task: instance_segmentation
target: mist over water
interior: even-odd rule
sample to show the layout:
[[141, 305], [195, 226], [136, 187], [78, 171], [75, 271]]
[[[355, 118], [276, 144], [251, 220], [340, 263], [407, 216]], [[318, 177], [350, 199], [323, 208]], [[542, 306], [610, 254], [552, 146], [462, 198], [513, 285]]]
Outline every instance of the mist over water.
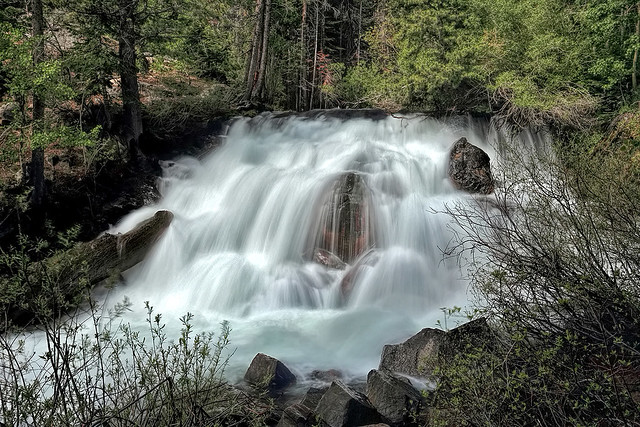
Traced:
[[[184, 158], [168, 163], [160, 187], [162, 200], [128, 215], [113, 231], [123, 233], [161, 208], [174, 213], [173, 223], [145, 261], [125, 274], [127, 279], [106, 297], [107, 306], [128, 297], [134, 310], [126, 314], [124, 320], [144, 328], [144, 301], [149, 301], [156, 313], [162, 313], [170, 335], [177, 336], [178, 318], [188, 312], [194, 313], [196, 330], [218, 331], [221, 321], [228, 320], [232, 329], [230, 350], [235, 350], [228, 372], [231, 380], [239, 379], [257, 351], [277, 357], [300, 376], [314, 369], [339, 369], [349, 376], [360, 376], [377, 367], [383, 344], [399, 342], [444, 318], [440, 307], [467, 306], [469, 295], [465, 269], [441, 254], [453, 237], [448, 216], [439, 213], [445, 204], [471, 198], [453, 188], [447, 177], [448, 153], [454, 141], [463, 136], [495, 158], [493, 147], [500, 135], [485, 122], [462, 118], [441, 121], [421, 117], [374, 120], [288, 117], [284, 118], [263, 115], [253, 119], [240, 119], [232, 125], [223, 144], [204, 159]], [[359, 218], [349, 224], [361, 240], [344, 243], [352, 256], [344, 270], [330, 268], [313, 261], [314, 250], [322, 244], [338, 250], [336, 207], [336, 182], [356, 175], [362, 195], [357, 204]]]

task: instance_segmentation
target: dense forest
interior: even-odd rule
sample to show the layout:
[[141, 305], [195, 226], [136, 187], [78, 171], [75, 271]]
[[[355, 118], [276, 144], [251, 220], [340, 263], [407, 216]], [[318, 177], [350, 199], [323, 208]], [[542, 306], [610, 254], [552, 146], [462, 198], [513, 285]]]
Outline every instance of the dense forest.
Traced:
[[[271, 110], [378, 108], [390, 113], [427, 113], [436, 117], [470, 114], [489, 117], [516, 133], [520, 128], [543, 129], [553, 135], [555, 154], [532, 165], [515, 153], [507, 171], [513, 184], [495, 204], [505, 216], [497, 219], [487, 206], [451, 208], [450, 216], [470, 236], [445, 256], [471, 246], [491, 260], [473, 273], [476, 290], [485, 304], [469, 317], [485, 316], [492, 326], [491, 338], [466, 344], [456, 356], [435, 362], [436, 391], [428, 396], [430, 425], [640, 425], [640, 292], [639, 292], [640, 3], [630, 0], [0, 0], [0, 306], [2, 307], [2, 351], [8, 354], [0, 359], [14, 374], [21, 371], [13, 350], [17, 345], [5, 332], [34, 320], [44, 326], [54, 344], [62, 339], [59, 315], [86, 301], [82, 280], [72, 296], [46, 273], [77, 240], [88, 240], [141, 202], [121, 202], [107, 213], [100, 211], [131, 186], [153, 182], [157, 160], [168, 153], [189, 151], [188, 142], [217, 120]], [[217, 342], [209, 335], [197, 336], [194, 342], [189, 318], [185, 318], [182, 342], [165, 347], [159, 318], [149, 308], [149, 326], [160, 344], [154, 350], [170, 356], [160, 365], [153, 354], [137, 361], [164, 394], [154, 400], [156, 389], [130, 378], [117, 360], [101, 360], [105, 348], [127, 347], [147, 356], [144, 344], [131, 330], [122, 343], [101, 336], [101, 344], [81, 356], [115, 369], [108, 373], [122, 380], [122, 405], [79, 393], [73, 381], [60, 385], [60, 378], [71, 375], [72, 360], [62, 357], [53, 364], [57, 388], [50, 399], [19, 383], [2, 383], [0, 425], [119, 425], [117, 408], [157, 414], [158, 425], [273, 424], [263, 400], [240, 402], [221, 386], [221, 349], [227, 344], [228, 328], [225, 325]], [[235, 407], [225, 418], [193, 415], [192, 399], [201, 408], [221, 400]], [[173, 366], [194, 365], [199, 371], [182, 373], [180, 388], [172, 388]], [[128, 388], [142, 387], [137, 397], [127, 397]], [[523, 212], [524, 220], [514, 219], [508, 212]], [[257, 406], [265, 410], [259, 416], [248, 410]]]
[[[2, 2], [2, 96], [12, 117], [13, 133], [20, 133], [20, 156], [26, 148], [35, 148], [33, 176], [42, 176], [40, 149], [54, 144], [88, 144], [100, 136], [117, 134], [135, 158], [146, 125], [158, 123], [176, 111], [193, 116], [215, 108], [222, 110], [239, 106], [300, 111], [318, 108], [378, 107], [391, 111], [409, 110], [445, 114], [484, 112], [500, 116], [519, 125], [551, 125], [560, 128], [585, 129], [602, 119], [633, 111], [636, 99], [639, 23], [638, 5], [630, 1], [418, 1], [283, 0], [241, 1], [124, 1], [94, 2], [86, 0], [69, 2]], [[3, 146], [6, 158], [14, 148], [9, 140]], [[187, 104], [192, 111], [184, 112], [185, 97], [199, 94]], [[41, 198], [42, 184], [36, 184], [35, 202]]]
[[489, 113], [520, 126], [552, 126], [557, 129], [600, 131], [614, 120], [620, 132], [634, 138], [639, 26], [638, 4], [630, 1], [461, 1], [376, 1], [326, 0], [198, 1], [140, 0], [99, 2], [3, 1], [2, 9], [0, 93], [3, 106], [2, 158], [5, 163], [20, 162], [23, 177], [33, 185], [32, 204], [42, 205], [45, 191], [45, 148], [81, 146], [102, 147], [100, 155], [120, 147], [112, 141], [104, 147], [106, 139], [116, 135], [132, 160], [139, 155], [141, 140], [184, 131], [186, 121], [202, 120], [233, 108], [296, 110], [375, 107], [390, 111], [411, 110], [438, 114]]

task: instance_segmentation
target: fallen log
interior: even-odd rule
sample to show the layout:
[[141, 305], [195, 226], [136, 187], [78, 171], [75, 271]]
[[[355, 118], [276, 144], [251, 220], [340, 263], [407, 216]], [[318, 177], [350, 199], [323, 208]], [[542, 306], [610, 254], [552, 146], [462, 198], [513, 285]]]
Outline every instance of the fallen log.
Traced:
[[173, 219], [173, 215], [170, 211], [163, 210], [156, 212], [154, 216], [141, 222], [130, 231], [124, 234], [104, 234], [89, 242], [79, 243], [71, 249], [57, 256], [50, 258], [44, 262], [44, 267], [50, 276], [53, 273], [61, 285], [70, 284], [82, 278], [87, 281], [90, 286], [94, 286], [101, 281], [120, 273], [134, 266], [143, 260], [152, 247], [168, 227]]
[[4, 298], [0, 298], [0, 309], [5, 321], [4, 330], [9, 323], [22, 326], [33, 323], [40, 323], [48, 318], [58, 316], [79, 305], [87, 295], [87, 291], [99, 283], [112, 277], [118, 277], [120, 273], [141, 262], [171, 223], [174, 214], [165, 210], [160, 210], [152, 217], [140, 223], [129, 232], [122, 234], [104, 234], [89, 242], [78, 243], [70, 249], [28, 266], [25, 271], [16, 271], [13, 277], [0, 281], [0, 293]]

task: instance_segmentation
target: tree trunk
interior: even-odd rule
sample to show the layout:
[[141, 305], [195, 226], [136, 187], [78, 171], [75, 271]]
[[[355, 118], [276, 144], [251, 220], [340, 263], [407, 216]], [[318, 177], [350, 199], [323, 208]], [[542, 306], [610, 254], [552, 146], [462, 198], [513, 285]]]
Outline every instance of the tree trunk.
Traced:
[[315, 2], [315, 32], [313, 66], [311, 84], [311, 92], [309, 102], [309, 110], [313, 109], [314, 95], [315, 90], [316, 86], [317, 62], [318, 47], [319, 25], [319, 9], [317, 0]]
[[[33, 187], [33, 191], [31, 197], [31, 205], [37, 214], [44, 203], [45, 197], [44, 158], [44, 147], [34, 147], [32, 151], [31, 172], [30, 177]], [[33, 36], [36, 42], [33, 51], [33, 61], [36, 65], [44, 61], [44, 21], [42, 0], [32, 0], [32, 24]], [[33, 96], [32, 128], [34, 133], [42, 130], [45, 110], [44, 100], [43, 95], [34, 91]]]
[[263, 92], [265, 84], [266, 65], [267, 61], [268, 43], [270, 23], [270, 18], [271, 0], [265, 0], [265, 6], [264, 4], [262, 19], [263, 17], [261, 52], [259, 66], [259, 70], [255, 87], [252, 96], [253, 99], [257, 98], [262, 99], [265, 97]]
[[306, 56], [307, 48], [306, 50], [305, 30], [306, 24], [307, 4], [307, 0], [302, 0], [301, 32], [300, 70], [299, 85], [299, 96], [297, 110], [300, 111], [306, 107], [306, 79], [307, 75]]
[[[637, 87], [637, 64], [639, 52], [636, 46], [634, 53], [632, 68], [632, 89], [635, 91]], [[637, 11], [639, 16], [636, 21], [635, 33], [637, 39], [640, 38], [640, 2], [637, 6]]]
[[135, 16], [137, 0], [119, 0], [120, 12], [119, 60], [123, 110], [123, 123], [122, 136], [128, 147], [130, 158], [135, 161], [140, 154], [139, 147], [139, 139], [143, 131], [140, 97], [137, 73], [137, 64], [136, 45], [137, 39], [135, 25]]
[[[104, 234], [90, 242], [78, 243], [71, 249], [29, 266], [25, 279], [34, 286], [28, 288], [28, 293], [21, 296], [30, 303], [41, 298], [45, 300], [48, 308], [58, 315], [64, 314], [67, 309], [74, 306], [74, 301], [81, 297], [86, 288], [90, 289], [102, 281], [113, 277], [141, 262], [169, 226], [173, 218], [173, 213], [163, 210], [157, 212], [154, 216], [140, 223], [132, 230], [124, 234]], [[19, 305], [20, 301], [12, 302], [0, 302], [0, 311], [8, 313], [11, 321], [15, 324], [23, 325], [33, 322], [34, 316], [38, 314], [39, 308], [24, 308]], [[0, 324], [0, 333], [4, 330]]]
[[[101, 281], [130, 268], [142, 261], [173, 220], [173, 215], [170, 211], [160, 210], [152, 217], [139, 223], [130, 231], [124, 234], [103, 234], [91, 242], [79, 243], [73, 248], [62, 254], [45, 261], [46, 274], [56, 279], [63, 288], [67, 288], [84, 276], [90, 286], [94, 286]], [[82, 267], [86, 265], [86, 272]]]
[[263, 23], [264, 0], [256, 0], [255, 14], [256, 18], [252, 40], [252, 46], [251, 53], [245, 75], [246, 87], [244, 99], [248, 101], [252, 99], [252, 95], [256, 84], [259, 65], [260, 54], [262, 41]]
[[360, 0], [359, 8], [358, 21], [358, 35], [357, 39], [356, 56], [356, 64], [359, 64], [361, 55], [361, 51], [362, 29], [362, 13], [363, 7], [362, 0]]

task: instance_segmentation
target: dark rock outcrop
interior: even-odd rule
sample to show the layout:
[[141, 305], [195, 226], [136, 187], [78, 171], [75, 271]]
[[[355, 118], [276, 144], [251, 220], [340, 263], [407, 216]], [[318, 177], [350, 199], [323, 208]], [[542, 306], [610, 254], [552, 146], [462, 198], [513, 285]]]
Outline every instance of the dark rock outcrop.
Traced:
[[367, 377], [367, 390], [366, 394], [370, 402], [378, 411], [383, 416], [393, 425], [410, 425], [415, 424], [420, 414], [423, 404], [423, 398], [420, 392], [414, 388], [406, 378], [396, 376], [389, 372], [377, 370], [371, 370]]
[[245, 381], [254, 386], [260, 388], [266, 388], [271, 394], [279, 393], [289, 386], [296, 383], [296, 377], [282, 362], [272, 357], [259, 352], [252, 361], [244, 377]]
[[312, 387], [306, 392], [305, 396], [301, 402], [301, 404], [309, 408], [314, 409], [316, 408], [322, 397], [325, 394], [329, 387], [318, 388]]
[[423, 362], [428, 358], [435, 357], [446, 333], [440, 329], [425, 328], [401, 344], [389, 345], [385, 345], [383, 348], [379, 369], [418, 377], [424, 375], [424, 371]]
[[381, 416], [368, 400], [366, 396], [350, 388], [340, 381], [334, 381], [326, 392], [322, 397], [316, 408], [316, 413], [320, 419], [332, 427], [360, 426], [379, 423], [383, 421]]
[[319, 228], [312, 231], [310, 244], [315, 248], [314, 255], [319, 249], [332, 254], [344, 263], [350, 263], [366, 250], [373, 245], [371, 217], [371, 193], [362, 176], [355, 172], [348, 172], [338, 177], [331, 187], [324, 191], [320, 200], [318, 200]]
[[419, 377], [430, 376], [430, 370], [427, 365], [432, 363], [441, 355], [450, 355], [463, 350], [468, 344], [475, 345], [488, 342], [491, 338], [491, 333], [484, 317], [469, 322], [447, 332], [437, 329], [425, 328], [401, 344], [385, 345], [383, 349], [379, 369]]
[[491, 345], [493, 339], [493, 335], [489, 326], [485, 318], [478, 318], [454, 328], [447, 332], [441, 347], [440, 352], [445, 355], [451, 355], [455, 353], [465, 351], [467, 346]]
[[315, 414], [310, 408], [302, 404], [294, 404], [285, 409], [276, 427], [301, 427], [324, 426], [327, 424], [317, 421]]
[[494, 182], [490, 168], [490, 158], [483, 150], [470, 143], [464, 137], [455, 142], [450, 152], [448, 172], [449, 177], [457, 188], [472, 193], [489, 194], [493, 192], [494, 188]]

